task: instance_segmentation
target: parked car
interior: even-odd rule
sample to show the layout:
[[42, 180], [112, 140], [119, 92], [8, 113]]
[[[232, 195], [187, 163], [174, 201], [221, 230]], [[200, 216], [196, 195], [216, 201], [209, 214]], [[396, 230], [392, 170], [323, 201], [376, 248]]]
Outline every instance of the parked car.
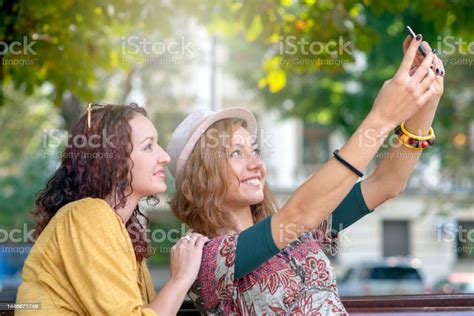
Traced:
[[341, 296], [378, 295], [392, 295], [415, 294], [420, 294], [424, 293], [424, 286], [421, 274], [418, 269], [421, 264], [419, 260], [415, 259], [407, 259], [389, 258], [385, 260], [374, 262], [363, 262], [348, 269], [345, 275], [338, 283], [338, 291]]
[[459, 272], [457, 273], [453, 273], [446, 277], [436, 282], [433, 287], [433, 293], [438, 294], [466, 293], [474, 293], [474, 272]]

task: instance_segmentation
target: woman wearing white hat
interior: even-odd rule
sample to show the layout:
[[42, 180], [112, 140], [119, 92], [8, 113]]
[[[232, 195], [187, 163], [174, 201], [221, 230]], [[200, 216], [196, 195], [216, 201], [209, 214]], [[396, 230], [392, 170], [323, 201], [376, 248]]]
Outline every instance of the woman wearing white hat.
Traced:
[[[385, 83], [378, 95], [370, 112], [355, 133], [339, 151], [295, 191], [286, 204], [277, 211], [270, 192], [265, 182], [266, 168], [259, 155], [256, 143], [257, 123], [252, 114], [244, 109], [234, 108], [219, 112], [199, 111], [190, 114], [175, 130], [167, 150], [172, 159], [169, 167], [176, 180], [176, 192], [171, 202], [172, 211], [195, 231], [211, 237], [211, 241], [203, 249], [203, 259], [198, 278], [191, 292], [191, 297], [202, 313], [255, 315], [272, 314], [346, 314], [337, 292], [334, 273], [323, 251], [331, 245], [331, 239], [340, 224], [347, 227], [385, 201], [399, 194], [403, 189], [422, 150], [433, 145], [434, 133], [430, 127], [443, 89], [443, 77], [435, 75], [430, 66], [442, 67], [441, 63], [431, 51], [419, 64], [415, 59], [417, 50], [421, 42], [419, 36], [414, 40], [405, 42], [408, 46], [401, 65], [393, 78]], [[356, 182], [392, 129], [396, 130], [399, 147], [390, 149], [400, 154], [395, 160], [384, 159], [372, 175], [360, 182]]]

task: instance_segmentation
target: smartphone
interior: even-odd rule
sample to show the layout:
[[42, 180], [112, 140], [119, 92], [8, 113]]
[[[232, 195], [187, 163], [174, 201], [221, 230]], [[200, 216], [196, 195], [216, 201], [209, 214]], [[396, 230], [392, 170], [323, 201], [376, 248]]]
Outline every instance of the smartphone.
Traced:
[[[407, 25], [405, 28], [405, 30], [408, 34], [409, 35], [413, 38], [417, 37], [416, 36], [415, 32], [411, 29], [411, 27]], [[423, 46], [421, 44], [418, 48], [418, 50], [424, 58], [427, 55], [425, 50]]]

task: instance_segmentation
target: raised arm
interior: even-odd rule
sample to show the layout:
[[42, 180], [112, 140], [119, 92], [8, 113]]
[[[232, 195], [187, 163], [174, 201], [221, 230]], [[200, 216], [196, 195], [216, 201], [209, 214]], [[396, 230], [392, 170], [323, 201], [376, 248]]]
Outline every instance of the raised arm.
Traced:
[[[407, 120], [432, 98], [434, 92], [429, 88], [434, 79], [434, 75], [430, 68], [434, 55], [430, 52], [425, 58], [414, 74], [410, 76], [410, 70], [414, 61], [417, 49], [421, 42], [421, 36], [412, 41], [395, 76], [390, 80], [385, 82], [377, 97], [371, 110], [357, 130], [340, 150], [340, 155], [357, 169], [364, 170], [372, 159], [391, 130], [402, 121]], [[312, 230], [331, 214], [337, 206], [348, 193], [358, 178], [356, 174], [334, 159], [330, 159], [298, 188], [281, 210], [272, 217], [272, 235], [277, 247], [282, 248], [305, 231]]]
[[[361, 182], [361, 187], [364, 199], [369, 209], [373, 209], [387, 200], [396, 197], [404, 190], [409, 179], [421, 155], [421, 151], [409, 148], [401, 144], [397, 139], [394, 140], [393, 145], [384, 156], [371, 176]], [[429, 130], [431, 126], [440, 100], [444, 90], [444, 67], [441, 60], [435, 55], [433, 65], [433, 70], [437, 73], [436, 78], [431, 86], [433, 90], [433, 95], [421, 109], [405, 122], [405, 128], [413, 134], [424, 136], [428, 135]], [[414, 65], [416, 69], [422, 61], [422, 56], [418, 52]], [[431, 48], [428, 43], [423, 42], [426, 51], [430, 51]], [[408, 47], [409, 43], [409, 36], [405, 41], [404, 45], [405, 51]]]

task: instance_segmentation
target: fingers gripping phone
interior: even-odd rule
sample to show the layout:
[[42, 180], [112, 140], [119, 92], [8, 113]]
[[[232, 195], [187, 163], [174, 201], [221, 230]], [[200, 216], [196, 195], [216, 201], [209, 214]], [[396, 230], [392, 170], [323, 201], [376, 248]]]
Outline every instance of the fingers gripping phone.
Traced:
[[[416, 36], [415, 32], [411, 29], [411, 27], [407, 25], [405, 28], [405, 31], [413, 38], [417, 37]], [[423, 46], [421, 44], [418, 48], [418, 50], [423, 57], [426, 57], [427, 54]]]

